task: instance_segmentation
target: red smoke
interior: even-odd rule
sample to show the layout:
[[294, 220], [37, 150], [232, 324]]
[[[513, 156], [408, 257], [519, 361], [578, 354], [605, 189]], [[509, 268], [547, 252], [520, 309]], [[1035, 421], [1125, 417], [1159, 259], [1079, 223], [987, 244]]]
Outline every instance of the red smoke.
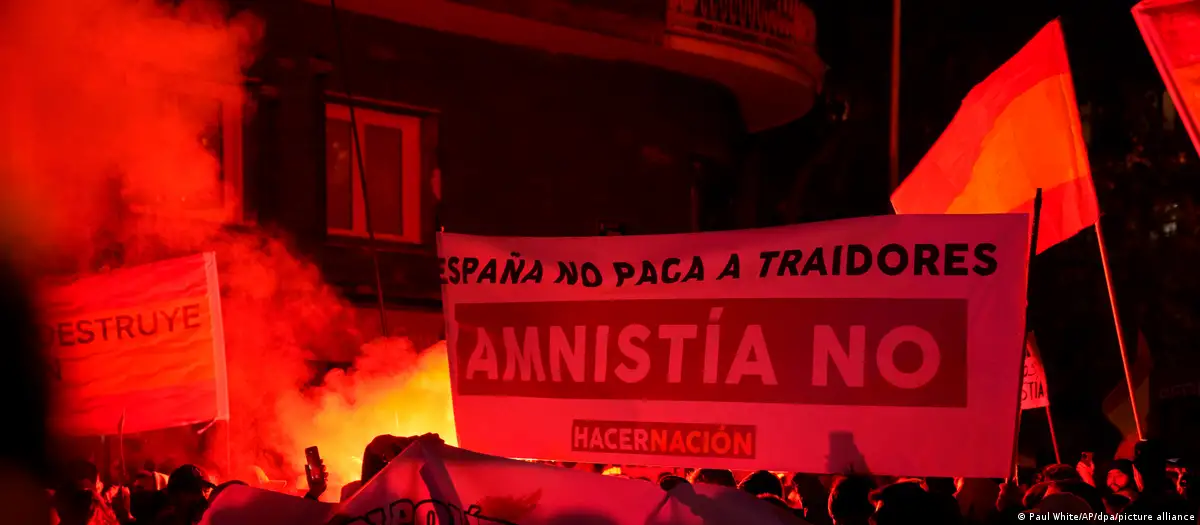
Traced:
[[[0, 29], [4, 40], [0, 58], [7, 72], [0, 99], [7, 122], [1, 129], [5, 196], [16, 204], [17, 235], [29, 244], [83, 264], [108, 241], [147, 243], [157, 241], [171, 244], [197, 242], [215, 230], [215, 224], [176, 226], [189, 208], [204, 207], [198, 201], [218, 195], [217, 162], [196, 139], [213, 119], [209, 117], [213, 100], [242, 104], [241, 71], [250, 59], [259, 24], [247, 16], [228, 21], [216, 4], [189, 2], [178, 8], [163, 7], [162, 2], [131, 0], [40, 0], [36, 2], [5, 2]], [[152, 207], [153, 217], [131, 214], [131, 206]]]
[[[377, 433], [452, 432], [444, 348], [418, 357], [406, 340], [368, 345], [353, 374], [330, 377], [330, 388], [301, 392], [312, 373], [305, 361], [323, 347], [363, 344], [348, 304], [323, 282], [316, 267], [290, 253], [286, 241], [256, 231], [237, 233], [223, 226], [238, 220], [238, 192], [225, 192], [231, 176], [201, 139], [221, 120], [221, 107], [245, 107], [245, 118], [252, 117], [241, 82], [263, 28], [260, 21], [244, 13], [232, 17], [217, 3], [192, 0], [174, 8], [159, 0], [41, 0], [4, 2], [0, 8], [0, 62], [7, 74], [0, 84], [0, 220], [5, 226], [4, 239], [35, 268], [60, 275], [86, 273], [200, 251], [217, 251], [220, 267], [232, 410], [233, 457], [235, 465], [272, 467], [277, 453], [285, 468], [298, 473], [304, 445], [320, 445], [338, 483], [356, 477], [357, 467], [348, 462]], [[211, 461], [223, 466], [223, 450]]]

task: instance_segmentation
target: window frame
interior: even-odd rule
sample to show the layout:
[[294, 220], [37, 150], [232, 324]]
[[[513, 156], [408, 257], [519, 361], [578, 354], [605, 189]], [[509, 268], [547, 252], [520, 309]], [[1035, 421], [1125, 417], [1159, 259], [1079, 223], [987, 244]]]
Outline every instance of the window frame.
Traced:
[[[177, 215], [179, 219], [241, 225], [249, 223], [245, 210], [243, 146], [244, 106], [248, 96], [242, 87], [200, 80], [197, 88], [178, 90], [182, 95], [205, 96], [215, 93], [214, 99], [220, 104], [221, 112], [220, 118], [222, 147], [221, 154], [222, 182], [221, 207], [202, 210], [180, 210]], [[159, 215], [149, 205], [130, 203], [130, 210], [136, 214], [151, 217]]]
[[[326, 234], [335, 237], [365, 239], [370, 237], [366, 227], [366, 212], [357, 150], [362, 142], [364, 164], [369, 164], [369, 153], [365, 148], [365, 131], [367, 126], [372, 125], [401, 131], [401, 191], [400, 206], [402, 234], [374, 232], [374, 239], [387, 242], [422, 245], [422, 117], [410, 114], [394, 113], [365, 108], [354, 104], [355, 123], [357, 127], [358, 143], [351, 136], [350, 146], [351, 164], [350, 168], [351, 188], [351, 229], [345, 229], [328, 226], [328, 210], [325, 211]], [[330, 120], [336, 120], [351, 124], [349, 103], [345, 101], [328, 101], [324, 103], [325, 113], [323, 124], [324, 147], [327, 151], [329, 137], [324, 134]], [[323, 166], [325, 191], [328, 191], [328, 163]]]

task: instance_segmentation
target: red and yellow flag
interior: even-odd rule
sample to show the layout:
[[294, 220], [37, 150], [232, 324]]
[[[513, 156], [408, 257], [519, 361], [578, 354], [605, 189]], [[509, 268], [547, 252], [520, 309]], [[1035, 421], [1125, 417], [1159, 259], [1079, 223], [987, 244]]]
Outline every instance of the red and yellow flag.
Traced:
[[51, 358], [55, 405], [50, 418], [56, 430], [71, 435], [114, 435], [122, 423], [124, 432], [138, 432], [229, 418], [222, 322], [215, 255], [207, 253], [82, 278], [70, 284], [49, 289], [44, 295], [43, 336]]
[[1133, 14], [1149, 50], [1195, 147], [1200, 151], [1200, 68], [1200, 0], [1145, 0], [1133, 7]]
[[919, 164], [890, 197], [897, 213], [918, 214], [1032, 213], [1037, 188], [1043, 189], [1043, 205], [1039, 230], [1038, 253], [1097, 222], [1098, 212], [1061, 27], [1057, 20], [1044, 27], [1021, 51], [974, 88], [967, 96], [956, 116]]

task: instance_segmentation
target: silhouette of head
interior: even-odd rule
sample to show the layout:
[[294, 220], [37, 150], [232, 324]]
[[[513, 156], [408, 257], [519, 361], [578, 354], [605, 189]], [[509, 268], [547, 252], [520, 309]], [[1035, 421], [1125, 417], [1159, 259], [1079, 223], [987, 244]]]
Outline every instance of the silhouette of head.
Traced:
[[917, 523], [935, 523], [940, 514], [934, 512], [935, 504], [930, 494], [918, 482], [906, 481], [892, 484], [871, 494], [870, 500], [875, 504], [876, 510], [871, 522], [877, 525], [897, 525]]
[[740, 483], [739, 488], [744, 491], [756, 496], [766, 494], [782, 498], [783, 496], [783, 488], [782, 483], [777, 476], [766, 470], [759, 470], [749, 475]]
[[1081, 477], [1075, 467], [1064, 464], [1053, 464], [1045, 467], [1042, 471], [1042, 481], [1056, 481], [1081, 480]]
[[696, 484], [710, 484], [736, 488], [736, 483], [732, 472], [728, 470], [718, 469], [699, 469], [693, 473], [691, 483]]
[[856, 524], [867, 523], [874, 511], [874, 507], [870, 500], [870, 495], [875, 486], [870, 478], [856, 476], [839, 478], [835, 483], [829, 495], [828, 510], [830, 516], [836, 524]]
[[658, 484], [661, 489], [665, 491], [670, 491], [675, 487], [681, 485], [685, 485], [689, 483], [685, 478], [676, 475], [665, 473], [659, 477]]

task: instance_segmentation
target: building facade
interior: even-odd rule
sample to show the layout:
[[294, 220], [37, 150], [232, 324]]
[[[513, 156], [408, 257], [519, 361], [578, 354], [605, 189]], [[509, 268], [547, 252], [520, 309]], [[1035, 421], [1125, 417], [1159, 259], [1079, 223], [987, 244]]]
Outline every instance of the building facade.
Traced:
[[[442, 336], [435, 232], [525, 236], [587, 236], [611, 227], [630, 234], [672, 233], [749, 225], [733, 211], [755, 201], [747, 183], [757, 175], [744, 147], [753, 134], [796, 120], [811, 109], [825, 69], [815, 50], [815, 18], [799, 0], [338, 0], [334, 11], [327, 0], [245, 2], [267, 23], [260, 58], [251, 71], [250, 101], [240, 128], [230, 114], [224, 118], [227, 179], [242, 196], [247, 217], [292, 235], [301, 251], [318, 262], [327, 280], [363, 306], [363, 332], [379, 333], [367, 210], [380, 264], [390, 332], [408, 335], [419, 345], [431, 344]], [[357, 161], [349, 107], [354, 106], [362, 164]]]

